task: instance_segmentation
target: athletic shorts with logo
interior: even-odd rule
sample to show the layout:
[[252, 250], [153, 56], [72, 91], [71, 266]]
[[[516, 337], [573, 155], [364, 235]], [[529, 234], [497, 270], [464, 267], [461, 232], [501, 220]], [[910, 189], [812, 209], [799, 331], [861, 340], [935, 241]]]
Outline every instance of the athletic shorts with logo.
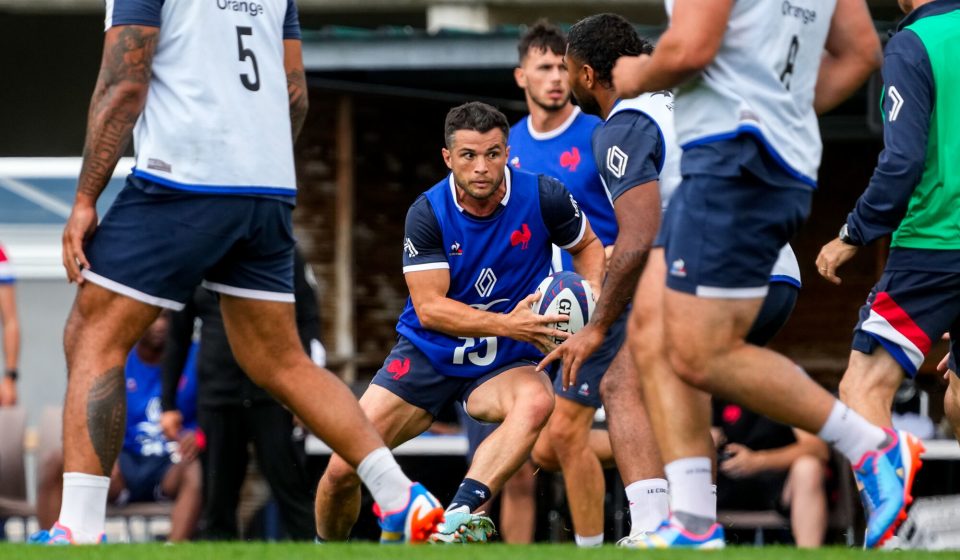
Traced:
[[242, 297], [274, 301], [293, 302], [293, 266], [294, 240], [292, 228], [292, 197], [280, 196], [275, 197], [207, 194], [181, 191], [160, 186], [140, 178], [128, 177], [126, 184], [83, 249], [91, 266], [83, 271], [85, 279], [110, 290], [149, 304], [176, 310], [182, 309], [198, 284], [220, 293]]
[[371, 384], [380, 386], [395, 394], [409, 404], [425, 410], [435, 417], [439, 415], [441, 410], [450, 402], [460, 402], [464, 407], [471, 393], [486, 381], [506, 371], [520, 367], [536, 366], [536, 362], [524, 360], [513, 362], [493, 370], [478, 378], [469, 378], [448, 376], [438, 373], [425, 355], [411, 342], [405, 337], [400, 335], [396, 344], [371, 382]]
[[596, 409], [602, 406], [600, 395], [600, 382], [625, 341], [627, 320], [630, 312], [629, 307], [620, 315], [610, 327], [600, 348], [581, 366], [574, 384], [568, 389], [562, 388], [562, 375], [559, 367], [554, 367], [554, 387], [556, 396]]
[[671, 199], [658, 240], [664, 247], [668, 271], [667, 286], [671, 289], [707, 298], [762, 298], [767, 294], [771, 272], [782, 248], [802, 225], [809, 212], [814, 187], [787, 170], [760, 140], [748, 133], [731, 138], [684, 148], [681, 165], [683, 180]]
[[[951, 333], [950, 353], [954, 364], [960, 342], [960, 272], [908, 270], [891, 270], [889, 265], [860, 310], [859, 321], [854, 331], [852, 349], [871, 355], [878, 346], [882, 346], [901, 366], [906, 374], [911, 377], [915, 376], [926, 355], [944, 333]], [[891, 262], [896, 256], [891, 251]]]

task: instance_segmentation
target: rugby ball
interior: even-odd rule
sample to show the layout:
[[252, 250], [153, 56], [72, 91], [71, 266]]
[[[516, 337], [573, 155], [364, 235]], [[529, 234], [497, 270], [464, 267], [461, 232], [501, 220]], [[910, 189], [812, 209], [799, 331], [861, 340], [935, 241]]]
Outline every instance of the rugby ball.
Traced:
[[[548, 326], [564, 332], [575, 334], [588, 322], [595, 308], [595, 299], [590, 285], [579, 274], [569, 271], [561, 271], [546, 277], [539, 285], [536, 291], [542, 294], [541, 298], [534, 304], [533, 311], [541, 315], [561, 314], [570, 317], [564, 322], [550, 323]], [[564, 340], [560, 338], [555, 338], [554, 342], [559, 345]]]

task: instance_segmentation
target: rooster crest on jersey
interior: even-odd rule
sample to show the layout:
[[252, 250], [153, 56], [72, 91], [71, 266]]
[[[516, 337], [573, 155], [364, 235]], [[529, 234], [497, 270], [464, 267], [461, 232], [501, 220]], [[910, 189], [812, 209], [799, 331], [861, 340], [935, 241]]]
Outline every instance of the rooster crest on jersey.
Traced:
[[[541, 315], [559, 314], [568, 316], [568, 321], [552, 323], [548, 326], [575, 335], [589, 320], [595, 308], [595, 299], [590, 285], [579, 274], [569, 271], [562, 271], [549, 276], [540, 283], [536, 291], [543, 295], [533, 307], [533, 311]], [[564, 340], [560, 338], [555, 338], [553, 342], [560, 344]]]

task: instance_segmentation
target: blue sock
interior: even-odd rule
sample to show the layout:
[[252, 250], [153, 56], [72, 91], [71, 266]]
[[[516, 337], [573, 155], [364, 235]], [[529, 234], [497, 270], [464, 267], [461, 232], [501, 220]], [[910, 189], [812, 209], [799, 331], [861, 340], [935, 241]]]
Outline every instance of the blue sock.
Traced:
[[447, 509], [449, 511], [466, 506], [471, 513], [492, 496], [489, 487], [473, 479], [465, 478], [459, 487], [457, 492], [452, 501]]

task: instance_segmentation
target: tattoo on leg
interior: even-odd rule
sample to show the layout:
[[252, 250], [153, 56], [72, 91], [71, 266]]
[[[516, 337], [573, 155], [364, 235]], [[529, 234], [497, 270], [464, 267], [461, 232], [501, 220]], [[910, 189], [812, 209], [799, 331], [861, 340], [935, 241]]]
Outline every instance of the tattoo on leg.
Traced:
[[87, 426], [93, 448], [101, 464], [103, 476], [110, 476], [114, 464], [121, 448], [126, 419], [126, 396], [124, 370], [120, 365], [108, 370], [96, 378], [87, 396]]

